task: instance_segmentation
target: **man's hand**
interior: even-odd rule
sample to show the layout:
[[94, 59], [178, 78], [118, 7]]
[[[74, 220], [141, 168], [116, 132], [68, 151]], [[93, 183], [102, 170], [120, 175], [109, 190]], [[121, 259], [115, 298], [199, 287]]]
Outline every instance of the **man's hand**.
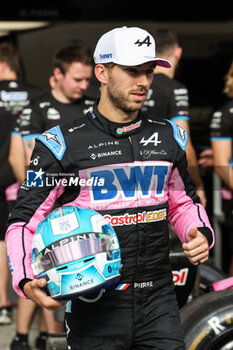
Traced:
[[24, 286], [24, 292], [27, 297], [42, 307], [44, 307], [49, 310], [54, 310], [59, 307], [63, 306], [67, 303], [65, 302], [60, 302], [47, 295], [44, 289], [44, 286], [45, 288], [47, 282], [46, 279], [35, 279], [26, 283]]
[[184, 243], [183, 246], [182, 245], [185, 254], [188, 258], [191, 263], [195, 265], [200, 265], [198, 264], [203, 263], [208, 260], [209, 254], [209, 247], [207, 239], [196, 227], [192, 227], [188, 232], [187, 236], [188, 240], [188, 243]]

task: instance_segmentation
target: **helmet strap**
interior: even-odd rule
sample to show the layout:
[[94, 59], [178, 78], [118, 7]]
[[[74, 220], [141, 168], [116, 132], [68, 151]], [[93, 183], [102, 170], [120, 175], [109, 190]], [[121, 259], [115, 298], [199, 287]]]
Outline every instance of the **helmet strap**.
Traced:
[[93, 303], [97, 301], [101, 298], [105, 291], [106, 290], [102, 288], [99, 292], [100, 293], [96, 296], [98, 297], [92, 298], [94, 299], [84, 297], [82, 296], [79, 297], [79, 299], [85, 302], [89, 303]]

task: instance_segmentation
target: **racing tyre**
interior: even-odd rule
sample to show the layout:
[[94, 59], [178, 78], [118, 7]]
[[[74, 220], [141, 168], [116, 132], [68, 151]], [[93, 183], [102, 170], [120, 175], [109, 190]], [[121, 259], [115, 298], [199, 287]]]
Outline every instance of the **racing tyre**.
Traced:
[[220, 292], [211, 292], [203, 295], [181, 308], [180, 313], [185, 335], [186, 350], [233, 350], [233, 289], [228, 289]]

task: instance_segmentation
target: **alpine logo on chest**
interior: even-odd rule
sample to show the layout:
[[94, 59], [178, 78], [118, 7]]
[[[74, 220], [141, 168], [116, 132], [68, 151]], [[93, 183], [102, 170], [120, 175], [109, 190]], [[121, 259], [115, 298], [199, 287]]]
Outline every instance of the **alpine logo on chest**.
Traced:
[[161, 139], [160, 141], [158, 137], [158, 132], [153, 133], [148, 139], [147, 138], [146, 140], [144, 136], [140, 141], [141, 144], [143, 144], [143, 146], [147, 146], [149, 144], [154, 144], [152, 145], [156, 146], [161, 143], [162, 143]]

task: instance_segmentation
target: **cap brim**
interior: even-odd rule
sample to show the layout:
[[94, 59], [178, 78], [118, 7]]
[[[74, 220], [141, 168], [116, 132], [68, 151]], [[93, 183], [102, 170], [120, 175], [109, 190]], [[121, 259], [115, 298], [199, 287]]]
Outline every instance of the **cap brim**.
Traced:
[[157, 65], [162, 67], [171, 68], [171, 63], [167, 60], [159, 58], [156, 58], [155, 61]]
[[[133, 60], [133, 61], [131, 60], [127, 61], [127, 60], [119, 62], [118, 60], [113, 60], [115, 59], [108, 61], [119, 65], [128, 66], [135, 66], [143, 64], [149, 62], [154, 62], [156, 65], [168, 68], [171, 68], [171, 65], [169, 61], [161, 58], [145, 57], [142, 59], [143, 58], [136, 60], [138, 59]], [[105, 63], [107, 63], [106, 61]]]

